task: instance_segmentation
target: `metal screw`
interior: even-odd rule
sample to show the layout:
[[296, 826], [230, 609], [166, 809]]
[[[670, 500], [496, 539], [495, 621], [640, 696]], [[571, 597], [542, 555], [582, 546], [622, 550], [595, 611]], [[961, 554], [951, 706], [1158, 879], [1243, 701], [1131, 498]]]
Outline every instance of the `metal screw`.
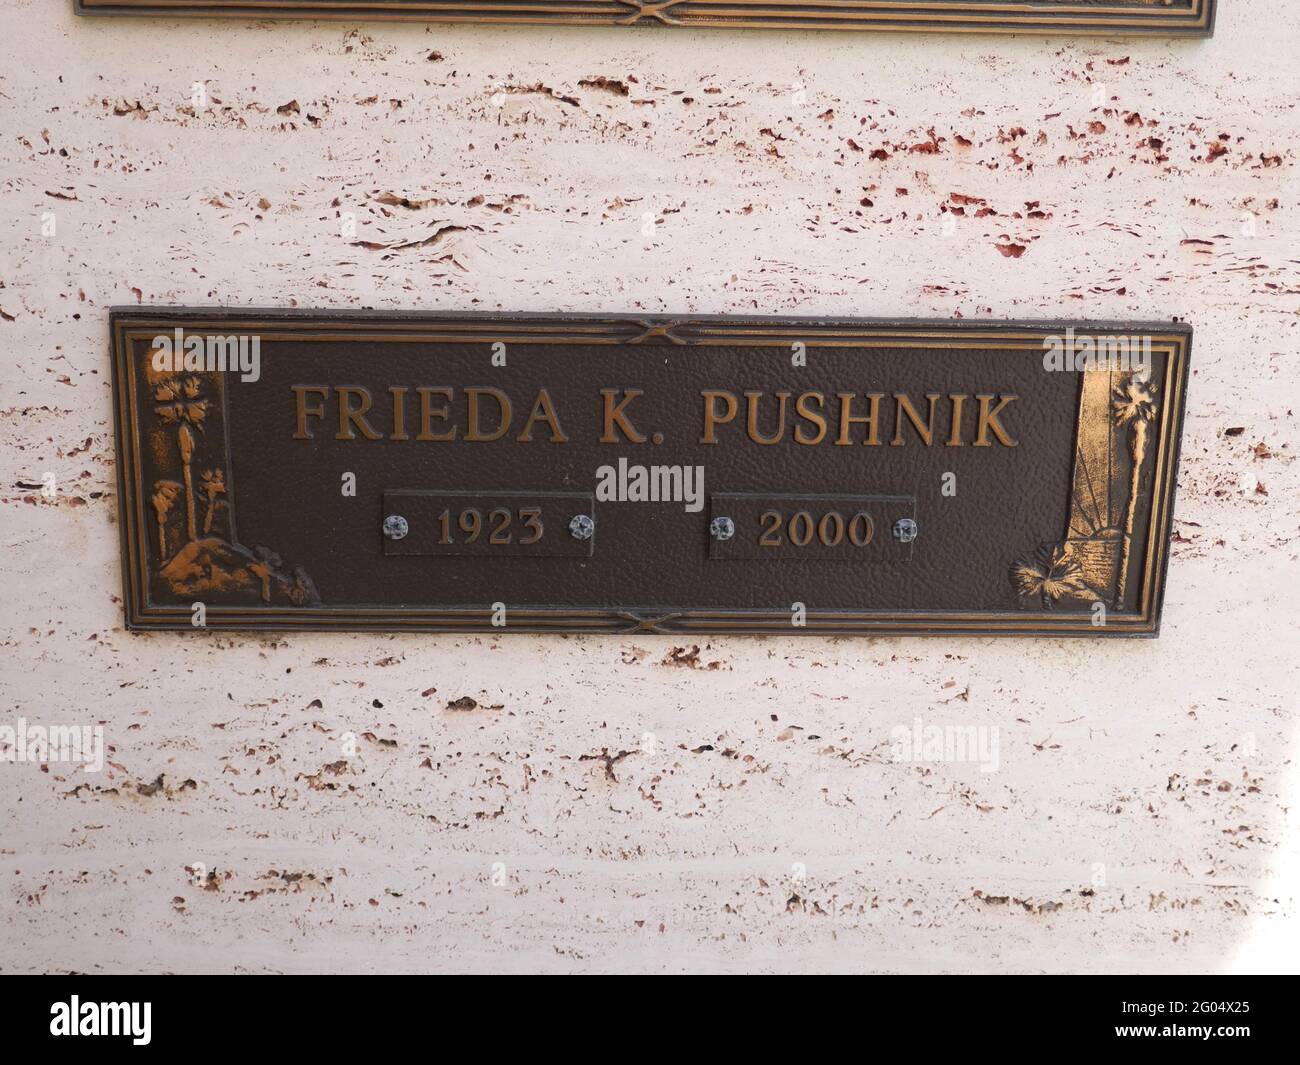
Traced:
[[895, 522], [892, 530], [894, 538], [902, 543], [911, 543], [917, 538], [919, 531], [917, 523], [911, 518], [901, 518]]
[[595, 522], [593, 518], [585, 514], [578, 514], [573, 517], [569, 524], [569, 532], [576, 540], [587, 540], [593, 537], [595, 529]]
[[387, 538], [394, 540], [399, 540], [405, 537], [409, 531], [409, 523], [403, 516], [394, 514], [386, 517], [383, 522], [382, 531]]
[[724, 541], [733, 537], [735, 533], [735, 523], [730, 517], [720, 516], [712, 519], [709, 529], [711, 535], [715, 540]]

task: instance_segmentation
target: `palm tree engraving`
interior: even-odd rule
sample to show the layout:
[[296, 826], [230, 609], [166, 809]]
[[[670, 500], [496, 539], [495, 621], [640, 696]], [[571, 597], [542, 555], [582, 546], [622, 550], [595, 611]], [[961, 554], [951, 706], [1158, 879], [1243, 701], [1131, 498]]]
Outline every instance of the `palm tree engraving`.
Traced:
[[181, 485], [175, 481], [167, 480], [158, 481], [150, 501], [155, 512], [159, 536], [159, 558], [165, 561], [168, 556], [166, 538], [166, 521], [181, 489]]
[[207, 503], [203, 529], [205, 536], [210, 535], [216, 508], [216, 496], [225, 494], [226, 490], [223, 471], [218, 469], [211, 469], [204, 471], [200, 480], [200, 487], [206, 499]]
[[264, 545], [245, 545], [236, 540], [231, 483], [226, 425], [219, 415], [223, 389], [221, 373], [194, 370], [177, 372], [157, 371], [150, 351], [143, 371], [156, 420], [151, 426], [147, 458], [157, 478], [147, 502], [152, 506], [158, 532], [159, 560], [151, 575], [151, 592], [169, 602], [188, 604], [198, 600], [211, 604], [232, 605], [254, 602], [308, 607], [321, 605], [320, 596], [309, 575], [300, 566], [291, 566]]
[[1131, 376], [1126, 382], [1115, 390], [1113, 398], [1113, 413], [1116, 426], [1128, 430], [1128, 442], [1131, 465], [1130, 480], [1123, 531], [1123, 540], [1115, 604], [1116, 609], [1123, 609], [1125, 599], [1131, 550], [1142, 472], [1149, 444], [1150, 427], [1156, 412], [1156, 405], [1152, 386]]
[[155, 389], [155, 400], [161, 404], [154, 409], [165, 424], [177, 426], [178, 447], [181, 458], [186, 507], [186, 530], [189, 542], [197, 540], [196, 502], [193, 482], [192, 461], [195, 445], [207, 413], [208, 401], [204, 396], [201, 380], [193, 375], [166, 379]]

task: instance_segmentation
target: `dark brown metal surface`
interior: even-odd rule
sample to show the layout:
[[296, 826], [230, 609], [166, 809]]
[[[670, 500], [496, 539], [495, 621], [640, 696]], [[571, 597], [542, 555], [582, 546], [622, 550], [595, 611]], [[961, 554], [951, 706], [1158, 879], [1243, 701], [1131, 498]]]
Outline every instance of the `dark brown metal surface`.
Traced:
[[[1186, 325], [531, 316], [499, 317], [122, 308], [111, 314], [127, 624], [136, 628], [189, 628], [198, 613], [208, 627], [243, 629], [412, 629], [430, 631], [981, 633], [1148, 636], [1158, 631], [1191, 335]], [[257, 351], [252, 374], [212, 361]], [[190, 364], [171, 363], [166, 350], [193, 345]], [[390, 516], [408, 526], [399, 539], [383, 531]], [[902, 519], [917, 523], [915, 541], [900, 535]]]
[[267, 17], [550, 24], [699, 26], [948, 32], [1044, 32], [1083, 35], [1162, 35], [1209, 36], [1213, 30], [1216, 0], [926, 0], [861, 0], [855, 3], [826, 0], [429, 0], [76, 0], [78, 12], [89, 14], [190, 15], [259, 18]]

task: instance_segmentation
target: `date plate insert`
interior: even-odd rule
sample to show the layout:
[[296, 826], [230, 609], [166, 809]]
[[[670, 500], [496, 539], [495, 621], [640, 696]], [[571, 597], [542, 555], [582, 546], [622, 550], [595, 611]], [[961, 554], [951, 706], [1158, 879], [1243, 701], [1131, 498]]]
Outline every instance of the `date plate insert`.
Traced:
[[709, 558], [725, 560], [781, 559], [854, 563], [909, 562], [920, 531], [915, 519], [915, 499], [909, 496], [855, 495], [801, 495], [719, 494], [711, 496]]
[[[422, 491], [386, 491], [383, 496], [385, 521], [391, 516], [405, 519], [405, 533], [397, 538], [385, 534], [383, 549], [387, 556], [590, 558], [595, 544], [594, 501], [592, 494], [551, 492], [476, 492]], [[574, 521], [584, 516], [592, 520], [590, 524]]]

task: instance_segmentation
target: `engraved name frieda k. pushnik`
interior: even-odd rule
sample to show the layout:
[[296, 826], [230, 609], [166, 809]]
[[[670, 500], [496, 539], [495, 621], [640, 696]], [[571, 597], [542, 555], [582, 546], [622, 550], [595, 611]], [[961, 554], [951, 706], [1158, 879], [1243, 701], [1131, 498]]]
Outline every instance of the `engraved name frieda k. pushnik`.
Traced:
[[[1019, 442], [1005, 420], [1018, 394], [998, 392], [909, 394], [905, 392], [735, 391], [724, 389], [701, 389], [696, 444], [715, 445], [740, 439], [765, 447], [790, 442], [797, 445], [876, 446], [1017, 447]], [[370, 440], [491, 443], [496, 441], [566, 443], [571, 439], [549, 388], [522, 398], [492, 386], [393, 385], [381, 392], [362, 385], [293, 384], [293, 439], [307, 441], [320, 432], [340, 441]], [[593, 400], [600, 417], [600, 444], [662, 444], [664, 433], [647, 431], [633, 405], [645, 392], [635, 388], [602, 388]]]

